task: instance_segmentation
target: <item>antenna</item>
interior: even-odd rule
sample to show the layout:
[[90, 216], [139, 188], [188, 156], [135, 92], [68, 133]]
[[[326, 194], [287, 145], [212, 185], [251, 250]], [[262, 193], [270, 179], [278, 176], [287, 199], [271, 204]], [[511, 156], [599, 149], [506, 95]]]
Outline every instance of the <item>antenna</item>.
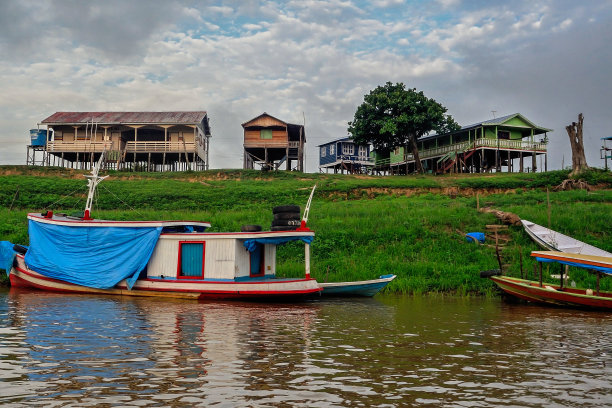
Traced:
[[493, 115], [494, 120], [496, 118], [495, 113], [498, 111], [494, 110], [491, 110], [491, 111]]

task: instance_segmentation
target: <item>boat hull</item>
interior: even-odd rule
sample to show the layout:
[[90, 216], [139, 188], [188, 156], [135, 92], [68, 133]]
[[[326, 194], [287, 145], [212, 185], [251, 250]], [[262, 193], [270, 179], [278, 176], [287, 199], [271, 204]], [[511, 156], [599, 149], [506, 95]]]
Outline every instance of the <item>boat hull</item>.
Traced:
[[320, 295], [327, 296], [356, 296], [371, 297], [375, 295], [397, 276], [395, 275], [384, 275], [378, 279], [365, 281], [343, 282], [319, 283], [323, 290]]
[[23, 257], [18, 256], [9, 276], [12, 288], [20, 288], [37, 289], [47, 291], [66, 293], [117, 295], [126, 296], [183, 298], [194, 299], [258, 299], [265, 300], [281, 298], [300, 298], [312, 296], [318, 296], [322, 289], [314, 279], [264, 279], [247, 282], [205, 280], [201, 281], [194, 280], [144, 279], [137, 280], [132, 289], [128, 289], [127, 284], [124, 280], [114, 287], [107, 289], [100, 289], [82, 286], [46, 277], [28, 268], [23, 261]]
[[568, 288], [564, 288], [561, 292], [559, 285], [546, 284], [541, 288], [539, 282], [503, 276], [493, 276], [489, 278], [494, 281], [499, 288], [509, 295], [531, 302], [557, 306], [598, 309], [605, 310], [612, 310], [612, 293], [602, 291], [598, 294], [588, 295], [584, 289]]

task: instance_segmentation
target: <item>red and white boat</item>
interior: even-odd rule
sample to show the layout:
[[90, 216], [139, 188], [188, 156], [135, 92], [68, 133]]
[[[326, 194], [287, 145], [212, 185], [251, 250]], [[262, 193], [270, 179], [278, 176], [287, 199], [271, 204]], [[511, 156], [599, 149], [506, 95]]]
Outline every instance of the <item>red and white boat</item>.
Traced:
[[[323, 290], [315, 279], [310, 278], [310, 246], [315, 234], [306, 225], [312, 192], [300, 228], [287, 227], [287, 231], [219, 232], [206, 232], [211, 224], [204, 222], [176, 221], [111, 221], [92, 219], [90, 215], [95, 187], [103, 178], [97, 176], [102, 157], [89, 178], [90, 192], [83, 217], [71, 217], [64, 214], [36, 213], [28, 214], [30, 246], [16, 255], [9, 275], [12, 287], [33, 288], [56, 292], [189, 298], [248, 298], [271, 299], [281, 297], [290, 298], [317, 295]], [[305, 244], [304, 278], [276, 278], [276, 246], [290, 241], [301, 241]]]

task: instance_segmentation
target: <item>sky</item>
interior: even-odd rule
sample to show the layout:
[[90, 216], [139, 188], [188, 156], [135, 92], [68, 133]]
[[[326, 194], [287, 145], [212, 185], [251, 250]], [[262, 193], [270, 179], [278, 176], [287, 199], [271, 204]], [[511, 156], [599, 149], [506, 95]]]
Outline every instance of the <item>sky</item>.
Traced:
[[306, 124], [306, 172], [318, 172], [318, 145], [347, 135], [347, 125], [366, 94], [388, 81], [404, 83], [441, 103], [461, 126], [519, 112], [535, 124], [555, 130], [549, 134], [549, 170], [571, 165], [571, 151], [565, 127], [584, 114], [584, 142], [589, 166], [604, 167], [599, 152], [602, 137], [612, 136], [608, 121], [612, 115], [612, 0], [499, 1], [495, 0], [434, 0], [430, 1], [386, 0], [219, 1], [123, 0], [89, 1], [73, 0], [0, 0], [0, 164], [25, 164], [29, 130], [56, 111], [208, 111], [212, 131], [210, 168], [242, 168], [242, 123], [266, 112], [288, 123]]

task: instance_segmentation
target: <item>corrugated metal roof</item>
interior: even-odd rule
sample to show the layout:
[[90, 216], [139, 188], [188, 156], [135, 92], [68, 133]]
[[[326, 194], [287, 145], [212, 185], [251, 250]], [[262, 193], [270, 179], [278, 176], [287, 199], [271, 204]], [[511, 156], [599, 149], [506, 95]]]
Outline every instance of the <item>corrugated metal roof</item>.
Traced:
[[316, 146], [318, 147], [331, 144], [334, 143], [346, 141], [352, 141], [352, 138], [350, 137], [346, 137], [342, 138], [336, 139]]
[[176, 111], [174, 112], [57, 112], [42, 121], [41, 124], [84, 124], [91, 121], [101, 124], [200, 124], [207, 116], [207, 111]]

